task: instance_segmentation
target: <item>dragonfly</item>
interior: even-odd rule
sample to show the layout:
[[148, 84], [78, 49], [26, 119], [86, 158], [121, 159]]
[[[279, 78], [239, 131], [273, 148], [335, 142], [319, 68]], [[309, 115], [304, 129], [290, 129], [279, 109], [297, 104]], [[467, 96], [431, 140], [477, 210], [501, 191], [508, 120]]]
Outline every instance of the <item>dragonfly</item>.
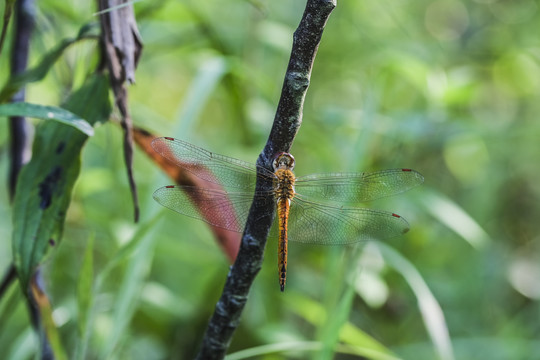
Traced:
[[[256, 197], [272, 198], [276, 206], [278, 253], [278, 275], [280, 290], [284, 291], [286, 281], [288, 241], [324, 245], [345, 245], [373, 239], [383, 240], [406, 233], [409, 229], [408, 221], [396, 213], [365, 208], [343, 206], [344, 201], [354, 204], [366, 202], [401, 193], [421, 184], [425, 178], [413, 169], [393, 169], [374, 172], [314, 174], [296, 177], [294, 173], [295, 159], [290, 153], [281, 152], [274, 155], [272, 171], [254, 164], [211, 152], [179, 139], [168, 137], [159, 137], [151, 142], [153, 149], [169, 161], [202, 180], [197, 186], [181, 185], [172, 185], [161, 187], [154, 192], [153, 197], [160, 204], [181, 214], [204, 221], [213, 226], [240, 233], [244, 230], [250, 207]], [[271, 190], [255, 191], [255, 183], [258, 177], [272, 184]]]

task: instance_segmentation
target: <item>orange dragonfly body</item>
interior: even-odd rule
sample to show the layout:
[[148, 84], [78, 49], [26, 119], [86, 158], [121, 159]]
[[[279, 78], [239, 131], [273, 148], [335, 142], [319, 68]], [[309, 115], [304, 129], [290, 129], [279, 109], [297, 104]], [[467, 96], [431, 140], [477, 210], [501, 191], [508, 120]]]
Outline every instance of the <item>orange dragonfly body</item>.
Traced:
[[[278, 231], [278, 267], [280, 290], [284, 290], [286, 279], [288, 241], [328, 245], [344, 245], [372, 239], [384, 239], [402, 234], [410, 230], [407, 221], [395, 213], [363, 208], [341, 206], [343, 202], [365, 202], [407, 191], [423, 182], [422, 175], [411, 169], [394, 169], [368, 173], [341, 173], [319, 174], [296, 177], [293, 171], [295, 163], [294, 157], [288, 153], [280, 153], [274, 156], [273, 171], [236, 159], [213, 153], [178, 139], [163, 137], [152, 140], [152, 147], [165, 158], [208, 183], [208, 187], [179, 185], [162, 187], [154, 192], [153, 198], [162, 205], [184, 215], [202, 220], [214, 226], [237, 232], [243, 232], [249, 209], [255, 197], [273, 198], [277, 207]], [[255, 191], [256, 178], [261, 176], [272, 183], [272, 189], [267, 191]]]

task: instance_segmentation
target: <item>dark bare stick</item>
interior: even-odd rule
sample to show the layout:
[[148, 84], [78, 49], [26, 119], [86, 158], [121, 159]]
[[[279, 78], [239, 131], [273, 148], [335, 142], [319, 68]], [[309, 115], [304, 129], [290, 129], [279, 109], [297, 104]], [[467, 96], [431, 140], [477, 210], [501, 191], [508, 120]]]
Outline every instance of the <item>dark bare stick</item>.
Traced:
[[[31, 36], [34, 26], [34, 0], [20, 0], [15, 5], [15, 14], [13, 46], [10, 65], [12, 74], [16, 74], [24, 72], [27, 68], [29, 47]], [[10, 145], [9, 193], [10, 201], [14, 199], [16, 184], [19, 173], [23, 165], [29, 160], [30, 154], [30, 147], [28, 131], [29, 125], [24, 117], [18, 116], [9, 117]], [[16, 278], [16, 272], [15, 267], [12, 262], [6, 271], [0, 287], [0, 298], [2, 297], [9, 286]], [[25, 97], [25, 90], [23, 88], [12, 97], [11, 102], [17, 102], [24, 101]]]
[[[262, 265], [266, 239], [274, 217], [275, 207], [272, 199], [256, 199], [251, 208], [236, 261], [229, 272], [225, 286], [206, 331], [197, 360], [223, 359], [239, 322], [241, 314], [246, 303], [250, 287]], [[257, 164], [270, 170], [273, 156], [279, 152], [288, 152], [302, 121], [302, 112], [304, 100], [309, 84], [313, 63], [325, 25], [330, 14], [336, 5], [336, 0], [308, 0], [301, 22], [294, 34], [293, 45], [281, 95], [272, 129], [265, 147], [259, 157]], [[272, 184], [257, 180], [256, 190], [268, 190]]]
[[[24, 72], [27, 68], [29, 47], [31, 36], [34, 26], [34, 0], [20, 0], [15, 5], [15, 28], [10, 66], [12, 74], [16, 74]], [[9, 191], [10, 201], [14, 198], [16, 183], [19, 172], [22, 167], [29, 159], [29, 150], [28, 129], [29, 125], [24, 117], [18, 116], [14, 116], [9, 118], [10, 134], [10, 159], [9, 182]], [[11, 102], [17, 102], [24, 101], [25, 97], [24, 87], [12, 97]]]
[[[18, 74], [24, 72], [27, 68], [30, 41], [34, 26], [35, 19], [34, 18], [35, 7], [34, 0], [19, 0], [15, 5], [15, 28], [11, 61], [10, 65], [12, 74]], [[9, 118], [10, 124], [10, 157], [9, 190], [10, 200], [13, 201], [18, 177], [20, 171], [24, 164], [29, 161], [30, 155], [30, 144], [28, 129], [31, 125], [27, 123], [26, 118], [19, 116], [15, 116]], [[31, 291], [27, 291], [27, 304], [29, 309], [30, 319], [40, 338], [41, 359], [53, 359], [50, 343], [42, 327], [42, 319], [36, 304], [36, 300]], [[4, 295], [11, 282], [16, 279], [16, 267], [11, 263], [0, 285], [0, 298]], [[25, 100], [25, 89], [23, 88], [14, 95], [11, 100], [13, 102], [20, 102]], [[41, 273], [38, 267], [34, 276], [34, 281], [41, 281]], [[43, 291], [43, 297], [48, 297]]]

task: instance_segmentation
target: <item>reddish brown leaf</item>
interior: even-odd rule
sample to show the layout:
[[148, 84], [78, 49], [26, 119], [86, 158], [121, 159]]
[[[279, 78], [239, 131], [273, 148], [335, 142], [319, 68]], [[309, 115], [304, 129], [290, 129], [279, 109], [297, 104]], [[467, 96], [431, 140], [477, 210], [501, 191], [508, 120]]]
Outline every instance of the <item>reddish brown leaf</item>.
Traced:
[[[205, 181], [189, 172], [169, 162], [165, 158], [154, 151], [151, 145], [151, 141], [156, 137], [145, 130], [135, 127], [133, 131], [135, 141], [140, 148], [144, 150], [149, 157], [158, 165], [179, 185], [183, 185], [201, 187], [222, 190], [224, 189], [216, 183]], [[231, 263], [235, 261], [240, 244], [241, 234], [226, 230], [222, 228], [210, 225], [211, 229], [214, 234], [216, 239], [228, 257]], [[197, 205], [202, 199], [194, 197], [190, 199]], [[234, 209], [231, 204], [231, 211], [226, 213], [234, 214]], [[206, 214], [202, 213], [203, 217]]]

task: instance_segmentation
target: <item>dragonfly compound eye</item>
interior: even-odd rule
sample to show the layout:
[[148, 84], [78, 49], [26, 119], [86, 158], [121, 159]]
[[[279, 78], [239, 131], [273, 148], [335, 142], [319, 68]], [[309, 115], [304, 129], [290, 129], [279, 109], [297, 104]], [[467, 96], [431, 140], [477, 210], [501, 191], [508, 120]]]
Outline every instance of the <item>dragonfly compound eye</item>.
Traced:
[[289, 153], [281, 152], [276, 155], [274, 159], [273, 164], [274, 171], [280, 168], [284, 168], [289, 170], [293, 170], [295, 165], [295, 161], [293, 156]]

